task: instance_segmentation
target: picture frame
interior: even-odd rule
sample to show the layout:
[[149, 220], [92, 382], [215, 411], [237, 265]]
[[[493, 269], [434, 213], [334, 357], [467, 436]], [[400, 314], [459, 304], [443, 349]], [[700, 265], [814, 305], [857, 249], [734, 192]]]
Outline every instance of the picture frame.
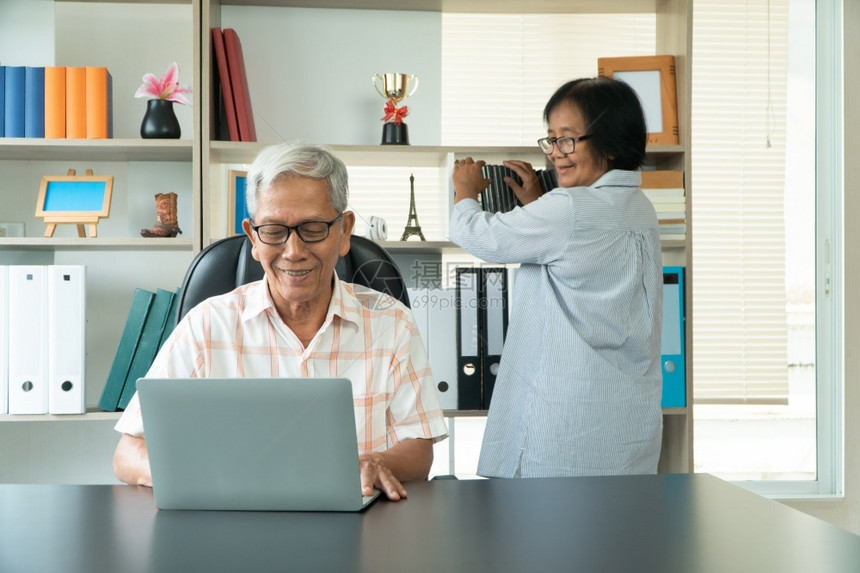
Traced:
[[227, 215], [227, 236], [231, 236], [244, 234], [242, 223], [244, 219], [249, 217], [245, 197], [247, 172], [238, 170], [228, 170]]
[[617, 79], [628, 83], [636, 92], [642, 104], [646, 120], [648, 145], [678, 145], [679, 141], [675, 62], [673, 55], [657, 55], [651, 56], [617, 57], [598, 58], [598, 75]]
[[52, 237], [58, 224], [73, 224], [77, 226], [78, 237], [87, 238], [85, 226], [89, 226], [89, 236], [93, 238], [97, 237], [97, 225], [100, 219], [109, 217], [114, 177], [110, 176], [94, 176], [92, 170], [86, 170], [86, 175], [80, 176], [72, 169], [64, 176], [53, 176], [47, 175], [42, 177], [36, 205], [35, 216], [43, 219], [47, 226], [44, 237]]

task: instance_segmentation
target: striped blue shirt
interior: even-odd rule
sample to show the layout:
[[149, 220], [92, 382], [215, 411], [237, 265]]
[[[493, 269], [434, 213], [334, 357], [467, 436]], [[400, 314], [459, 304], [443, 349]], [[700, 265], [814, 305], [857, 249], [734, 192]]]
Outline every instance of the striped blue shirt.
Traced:
[[509, 327], [491, 403], [477, 473], [490, 477], [536, 477], [656, 473], [660, 451], [662, 428], [661, 400], [662, 380], [660, 364], [662, 309], [662, 266], [657, 217], [650, 202], [640, 189], [640, 173], [613, 169], [589, 187], [555, 189], [534, 202], [506, 213], [492, 214], [482, 211], [476, 201], [465, 199], [454, 205], [450, 228], [450, 239], [472, 254], [490, 263], [518, 263]]

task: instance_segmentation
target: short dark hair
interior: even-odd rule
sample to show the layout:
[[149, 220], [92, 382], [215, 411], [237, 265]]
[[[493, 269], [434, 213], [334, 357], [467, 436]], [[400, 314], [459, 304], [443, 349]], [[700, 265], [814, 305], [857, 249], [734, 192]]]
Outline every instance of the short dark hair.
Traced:
[[544, 119], [548, 124], [550, 115], [560, 104], [567, 103], [575, 105], [582, 114], [586, 122], [586, 132], [590, 137], [588, 142], [599, 156], [604, 159], [610, 169], [636, 170], [644, 164], [647, 133], [643, 110], [637, 94], [629, 85], [622, 81], [604, 77], [576, 79], [566, 83], [556, 90], [547, 103], [544, 110]]

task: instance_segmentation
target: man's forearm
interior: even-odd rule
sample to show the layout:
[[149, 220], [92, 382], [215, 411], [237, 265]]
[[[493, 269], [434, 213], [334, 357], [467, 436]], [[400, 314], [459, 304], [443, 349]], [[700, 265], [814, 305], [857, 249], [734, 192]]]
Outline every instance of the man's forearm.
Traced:
[[377, 455], [382, 459], [383, 463], [400, 482], [423, 480], [427, 478], [433, 461], [433, 440], [427, 439], [407, 439], [385, 451], [372, 455]]
[[113, 461], [114, 472], [118, 479], [128, 484], [152, 487], [152, 481], [147, 447], [144, 439], [127, 434], [123, 434], [116, 448]]

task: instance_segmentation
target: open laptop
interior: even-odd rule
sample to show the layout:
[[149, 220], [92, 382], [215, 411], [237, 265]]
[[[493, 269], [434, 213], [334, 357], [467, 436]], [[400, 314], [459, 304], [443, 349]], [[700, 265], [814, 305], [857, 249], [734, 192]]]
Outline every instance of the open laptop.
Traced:
[[137, 384], [152, 474], [155, 502], [161, 509], [292, 511], [360, 511], [380, 494], [376, 489], [373, 496], [361, 496], [358, 455], [351, 383], [343, 378], [237, 379], [142, 379]]

